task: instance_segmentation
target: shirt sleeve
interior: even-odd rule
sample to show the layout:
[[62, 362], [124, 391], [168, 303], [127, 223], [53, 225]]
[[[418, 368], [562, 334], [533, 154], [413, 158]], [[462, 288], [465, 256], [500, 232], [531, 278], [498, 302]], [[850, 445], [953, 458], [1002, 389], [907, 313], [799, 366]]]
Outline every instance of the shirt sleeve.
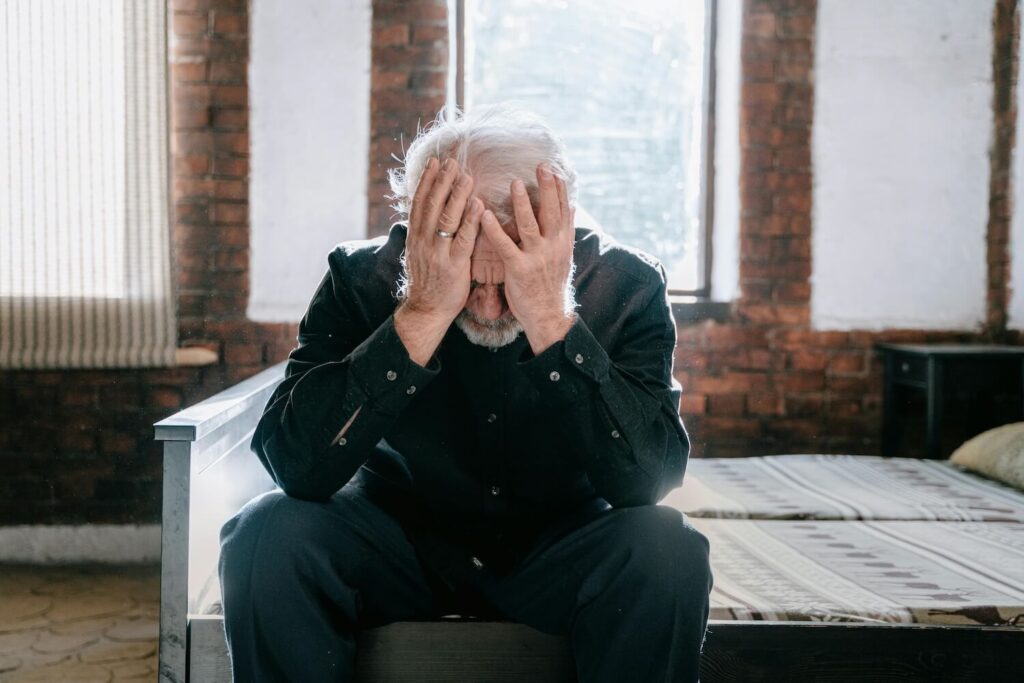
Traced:
[[676, 333], [663, 272], [662, 280], [636, 296], [611, 353], [602, 346], [579, 316], [565, 337], [539, 354], [520, 361], [519, 367], [535, 385], [550, 409], [564, 417], [566, 428], [574, 434], [575, 456], [583, 463], [594, 488], [615, 507], [656, 503], [681, 483], [691, 444], [678, 412], [681, 388], [672, 375]]
[[251, 446], [277, 484], [289, 495], [311, 500], [326, 500], [352, 477], [402, 411], [441, 370], [436, 355], [424, 369], [413, 361], [395, 329], [393, 313], [376, 327], [369, 330], [343, 276], [343, 254], [337, 250], [330, 255], [331, 267], [324, 277], [299, 326], [298, 346], [290, 352], [284, 379], [274, 391], [252, 437]]

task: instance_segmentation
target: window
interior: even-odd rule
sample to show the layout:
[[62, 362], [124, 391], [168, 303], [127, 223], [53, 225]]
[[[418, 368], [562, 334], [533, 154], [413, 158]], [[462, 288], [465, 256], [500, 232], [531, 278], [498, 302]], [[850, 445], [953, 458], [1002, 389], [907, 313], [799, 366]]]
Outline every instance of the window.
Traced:
[[59, 0], [5, 0], [0, 18], [0, 114], [5, 122], [0, 141], [0, 368], [173, 366], [176, 341], [167, 200], [167, 169], [165, 9], [163, 0], [66, 2]]
[[653, 254], [665, 264], [672, 294], [707, 297], [710, 291], [711, 178], [708, 161], [712, 154], [709, 122], [713, 114], [710, 69], [713, 57], [714, 1], [640, 0], [624, 3], [619, 0], [451, 0], [455, 27], [455, 100], [466, 109], [503, 100], [516, 100], [543, 116], [565, 142], [580, 176], [577, 224], [589, 219], [619, 240]]

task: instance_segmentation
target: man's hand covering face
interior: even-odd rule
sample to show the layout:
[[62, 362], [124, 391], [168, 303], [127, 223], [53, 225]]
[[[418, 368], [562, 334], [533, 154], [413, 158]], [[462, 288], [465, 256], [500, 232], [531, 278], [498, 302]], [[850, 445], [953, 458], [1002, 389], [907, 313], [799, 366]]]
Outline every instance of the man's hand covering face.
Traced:
[[[569, 206], [565, 182], [553, 175], [546, 163], [537, 167], [539, 207], [535, 215], [523, 182], [517, 179], [510, 185], [515, 225], [521, 242], [517, 245], [504, 231], [492, 211], [484, 211], [480, 223], [484, 236], [493, 247], [503, 266], [505, 296], [512, 313], [522, 324], [535, 354], [565, 336], [573, 321], [571, 307], [567, 305], [574, 239], [574, 212]], [[481, 269], [495, 267], [481, 265]]]

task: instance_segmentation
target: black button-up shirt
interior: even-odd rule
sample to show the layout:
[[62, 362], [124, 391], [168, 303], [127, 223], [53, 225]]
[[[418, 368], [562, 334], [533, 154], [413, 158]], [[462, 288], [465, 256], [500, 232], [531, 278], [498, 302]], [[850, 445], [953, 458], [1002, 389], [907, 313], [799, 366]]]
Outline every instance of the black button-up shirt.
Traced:
[[445, 578], [486, 566], [500, 572], [515, 564], [532, 545], [607, 507], [653, 504], [682, 482], [690, 442], [677, 410], [681, 389], [671, 375], [676, 332], [667, 296], [665, 271], [659, 263], [592, 230], [576, 229], [574, 252], [577, 318], [565, 338], [535, 357], [524, 334], [497, 350], [473, 344], [453, 324], [426, 368], [412, 361], [394, 328], [395, 295], [407, 228], [396, 223], [386, 238], [342, 243], [328, 255], [329, 266], [299, 326], [298, 345], [289, 355], [285, 378], [272, 395], [250, 445], [280, 487], [291, 496], [324, 501], [355, 476], [402, 523], [424, 561]]

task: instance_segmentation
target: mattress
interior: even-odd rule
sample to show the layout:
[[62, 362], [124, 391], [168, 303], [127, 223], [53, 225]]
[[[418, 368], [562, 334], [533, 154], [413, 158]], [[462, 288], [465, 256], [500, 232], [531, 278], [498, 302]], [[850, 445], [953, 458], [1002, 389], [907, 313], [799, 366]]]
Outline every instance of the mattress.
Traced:
[[710, 539], [713, 580], [710, 619], [903, 623], [1024, 626], [1024, 524], [989, 522], [720, 520], [690, 518], [691, 523]]
[[694, 518], [857, 520], [1009, 521], [1024, 522], [1024, 492], [961, 470], [946, 461], [854, 455], [777, 455], [756, 457], [693, 459], [689, 461], [683, 486], [669, 494], [663, 502]]

